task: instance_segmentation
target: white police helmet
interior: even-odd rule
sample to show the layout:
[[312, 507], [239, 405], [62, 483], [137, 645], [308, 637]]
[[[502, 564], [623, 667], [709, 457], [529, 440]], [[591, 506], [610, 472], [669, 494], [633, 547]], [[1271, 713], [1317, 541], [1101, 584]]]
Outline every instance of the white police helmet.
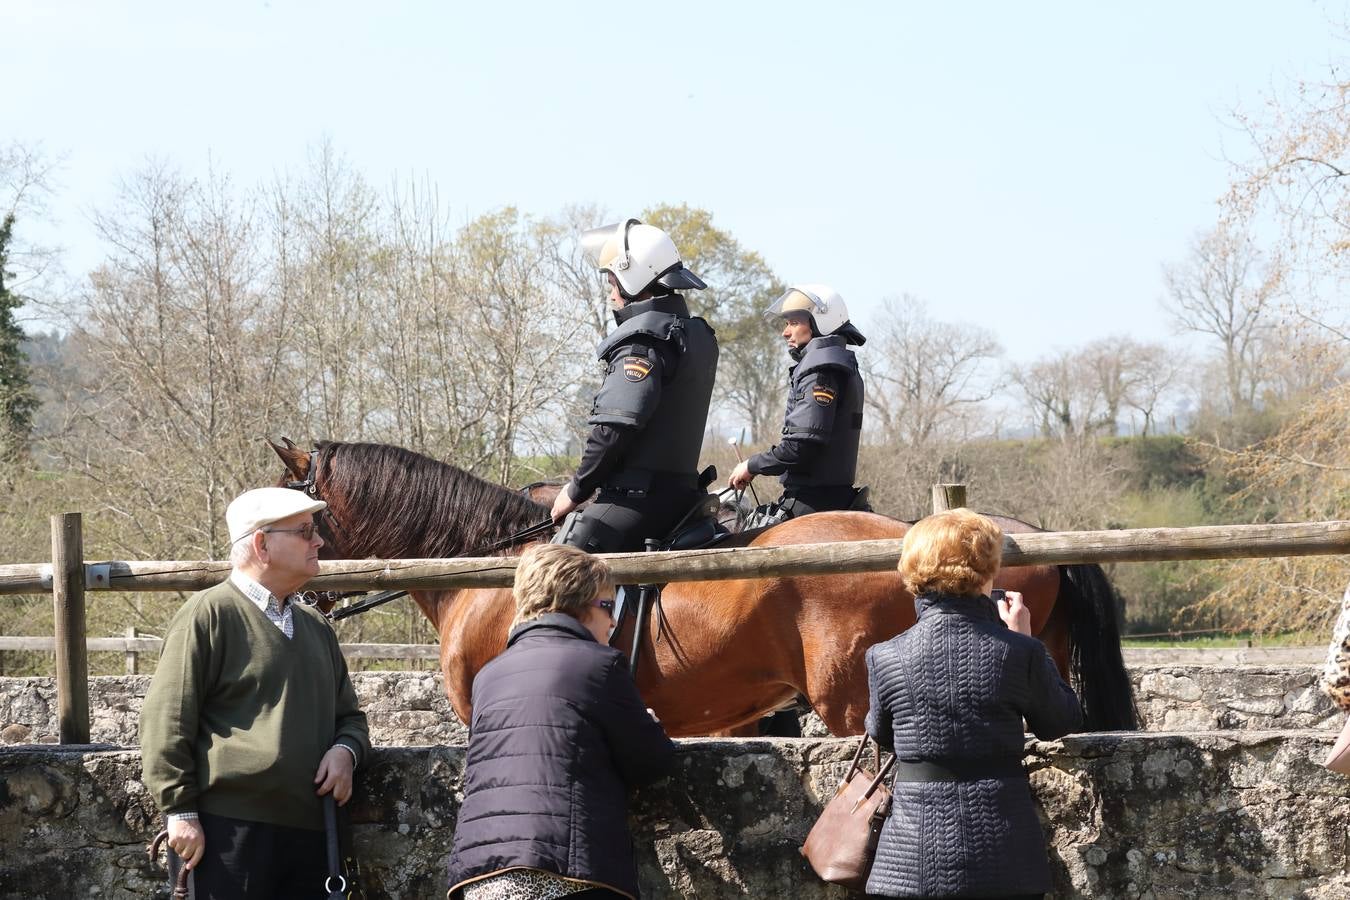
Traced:
[[831, 286], [820, 284], [799, 284], [791, 287], [773, 304], [765, 312], [766, 318], [781, 318], [793, 312], [806, 312], [811, 318], [815, 332], [821, 335], [836, 334], [845, 338], [848, 343], [860, 345], [865, 343], [865, 338], [849, 321], [849, 313], [841, 296]]
[[696, 275], [684, 267], [673, 241], [663, 230], [633, 219], [588, 230], [581, 235], [582, 248], [600, 270], [613, 275], [618, 282], [620, 293], [631, 301], [656, 283], [673, 290], [706, 288], [706, 284]]
[[833, 288], [822, 284], [803, 284], [791, 286], [764, 314], [769, 318], [779, 318], [793, 312], [805, 312], [810, 315], [818, 332], [823, 335], [831, 334], [846, 323], [849, 317], [844, 301]]

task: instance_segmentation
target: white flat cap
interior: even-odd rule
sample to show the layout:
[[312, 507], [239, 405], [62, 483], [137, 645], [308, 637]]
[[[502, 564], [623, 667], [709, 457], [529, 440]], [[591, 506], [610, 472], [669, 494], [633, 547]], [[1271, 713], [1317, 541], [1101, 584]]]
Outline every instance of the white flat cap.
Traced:
[[266, 487], [246, 491], [231, 502], [226, 510], [226, 519], [232, 544], [267, 525], [301, 513], [314, 512], [324, 509], [327, 505], [324, 501], [313, 499], [302, 491], [279, 487]]

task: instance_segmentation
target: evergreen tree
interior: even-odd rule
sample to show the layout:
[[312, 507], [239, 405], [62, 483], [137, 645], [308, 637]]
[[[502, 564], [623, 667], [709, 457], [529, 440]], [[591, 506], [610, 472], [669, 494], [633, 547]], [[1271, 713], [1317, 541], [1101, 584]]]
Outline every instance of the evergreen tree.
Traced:
[[15, 318], [15, 312], [22, 303], [21, 298], [9, 290], [5, 281], [12, 276], [7, 270], [8, 257], [15, 216], [11, 212], [0, 224], [0, 462], [13, 461], [26, 453], [38, 400], [32, 388], [25, 357], [20, 345], [24, 335]]

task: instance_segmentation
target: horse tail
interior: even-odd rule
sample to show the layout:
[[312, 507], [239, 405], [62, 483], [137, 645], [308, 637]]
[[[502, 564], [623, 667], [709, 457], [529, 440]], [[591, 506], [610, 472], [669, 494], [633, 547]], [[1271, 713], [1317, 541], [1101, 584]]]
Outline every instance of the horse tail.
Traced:
[[1060, 602], [1069, 602], [1069, 644], [1071, 677], [1083, 708], [1085, 729], [1092, 731], [1115, 730], [1138, 730], [1139, 716], [1135, 705], [1132, 686], [1124, 666], [1118, 622], [1119, 603], [1113, 588], [1098, 564], [1060, 565]]

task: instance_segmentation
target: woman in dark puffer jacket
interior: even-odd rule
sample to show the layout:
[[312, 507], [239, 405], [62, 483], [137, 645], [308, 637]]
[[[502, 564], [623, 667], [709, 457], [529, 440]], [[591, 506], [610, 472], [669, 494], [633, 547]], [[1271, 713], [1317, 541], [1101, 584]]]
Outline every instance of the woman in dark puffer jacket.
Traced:
[[627, 790], [666, 775], [673, 764], [674, 745], [643, 703], [621, 654], [606, 645], [614, 608], [609, 568], [602, 560], [566, 545], [536, 545], [522, 554], [515, 576], [516, 616], [505, 651], [480, 670], [473, 683], [471, 735], [467, 752], [464, 789], [449, 866], [450, 896], [473, 900], [546, 900], [559, 897], [639, 897], [639, 889], [627, 819]]
[[916, 598], [917, 624], [895, 638], [867, 650], [870, 696], [867, 730], [881, 745], [896, 751], [893, 812], [885, 824], [867, 886], [870, 897], [1040, 897], [1051, 888], [1045, 843], [1021, 760], [1024, 747], [1023, 719], [1040, 739], [1055, 739], [1081, 726], [1081, 710], [1073, 691], [1061, 678], [1043, 643], [1030, 636], [1030, 616], [1019, 593], [1011, 592], [996, 606], [989, 596], [1001, 561], [1002, 532], [994, 522], [963, 508], [924, 518], [906, 533], [900, 565], [901, 576]]

